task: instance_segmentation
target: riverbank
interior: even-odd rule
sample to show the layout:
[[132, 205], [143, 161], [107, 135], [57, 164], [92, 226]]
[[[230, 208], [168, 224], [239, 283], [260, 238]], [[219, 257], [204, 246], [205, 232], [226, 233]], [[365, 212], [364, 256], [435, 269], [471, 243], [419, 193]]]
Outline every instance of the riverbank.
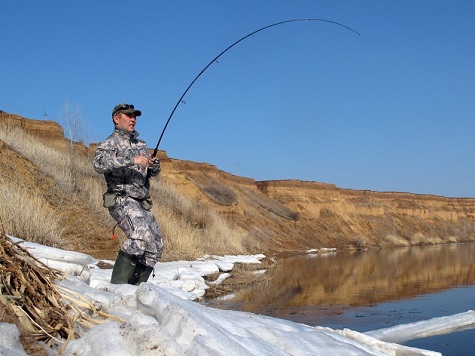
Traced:
[[[284, 353], [293, 355], [336, 354], [343, 355], [366, 354], [380, 355], [402, 352], [418, 355], [440, 355], [433, 352], [380, 341], [357, 332], [309, 326], [254, 314], [209, 308], [186, 299], [195, 299], [202, 295], [199, 291], [205, 288], [202, 277], [221, 271], [231, 271], [235, 263], [256, 263], [265, 256], [210, 256], [200, 260], [158, 264], [155, 269], [156, 277], [139, 286], [123, 285], [113, 285], [109, 283], [111, 270], [95, 268], [98, 261], [87, 255], [15, 240], [15, 245], [19, 244], [34, 253], [35, 258], [54, 268], [59, 269], [69, 276], [58, 281], [56, 287], [68, 301], [67, 305], [75, 310], [74, 322], [87, 322], [77, 329], [71, 329], [80, 334], [66, 342], [58, 335], [46, 354], [78, 355], [100, 354], [129, 355], [155, 355], [159, 354], [178, 355], [190, 353], [201, 355], [234, 353], [254, 355]], [[19, 332], [13, 324], [1, 324], [0, 348], [8, 347], [6, 351], [23, 355], [24, 351], [19, 341]]]

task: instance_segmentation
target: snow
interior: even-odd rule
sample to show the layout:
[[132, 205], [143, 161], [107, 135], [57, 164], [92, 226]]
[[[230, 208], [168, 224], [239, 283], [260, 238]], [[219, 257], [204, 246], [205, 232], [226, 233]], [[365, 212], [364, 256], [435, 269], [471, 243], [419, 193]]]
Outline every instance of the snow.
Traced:
[[[231, 311], [214, 309], [195, 302], [203, 296], [207, 287], [204, 276], [221, 273], [214, 283], [220, 283], [229, 276], [235, 262], [258, 263], [265, 255], [241, 256], [206, 256], [198, 260], [160, 263], [155, 266], [154, 276], [139, 286], [109, 284], [112, 269], [101, 269], [96, 266], [101, 261], [85, 254], [58, 249], [28, 242], [22, 242], [22, 246], [28, 249], [31, 254], [49, 266], [68, 273], [68, 278], [56, 282], [59, 287], [77, 293], [93, 303], [96, 308], [114, 317], [90, 329], [85, 329], [81, 338], [69, 342], [61, 354], [68, 355], [257, 355], [394, 355], [399, 354], [422, 355], [441, 355], [436, 352], [403, 346], [397, 342], [475, 327], [475, 312], [470, 311], [452, 316], [362, 333], [347, 329], [337, 330], [325, 327], [315, 327], [246, 312]], [[20, 342], [18, 330], [14, 324], [0, 323], [0, 355], [26, 355]]]

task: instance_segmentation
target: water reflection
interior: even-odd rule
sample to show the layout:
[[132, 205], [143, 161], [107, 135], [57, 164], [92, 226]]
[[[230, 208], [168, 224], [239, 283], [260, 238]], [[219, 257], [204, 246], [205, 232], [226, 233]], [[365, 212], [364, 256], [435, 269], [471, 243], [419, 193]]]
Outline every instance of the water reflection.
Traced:
[[267, 272], [265, 285], [257, 289], [239, 290], [231, 301], [209, 301], [209, 305], [222, 308], [247, 311], [304, 322], [306, 318], [342, 313], [350, 308], [373, 305], [385, 302], [412, 298], [419, 295], [428, 294], [458, 286], [475, 284], [474, 262], [475, 258], [475, 243], [470, 243], [360, 251], [343, 251], [330, 254], [319, 254], [280, 259], [275, 268]]

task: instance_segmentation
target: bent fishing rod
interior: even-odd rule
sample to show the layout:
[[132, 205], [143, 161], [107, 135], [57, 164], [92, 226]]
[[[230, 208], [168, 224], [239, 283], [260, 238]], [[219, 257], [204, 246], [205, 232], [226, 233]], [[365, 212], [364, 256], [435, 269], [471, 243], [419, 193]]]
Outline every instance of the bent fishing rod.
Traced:
[[156, 157], [158, 150], [160, 144], [163, 136], [176, 110], [189, 90], [202, 74], [225, 53], [232, 48], [241, 42], [257, 33], [273, 27], [285, 24], [294, 22], [309, 21], [314, 21], [323, 22], [340, 26], [361, 36], [360, 33], [345, 25], [334, 21], [322, 19], [314, 18], [303, 18], [299, 19], [293, 19], [279, 22], [263, 27], [248, 34], [238, 40], [229, 46], [220, 53], [209, 62], [193, 80], [188, 86], [181, 96], [177, 102], [170, 115], [162, 131], [156, 146], [152, 155], [152, 157]]

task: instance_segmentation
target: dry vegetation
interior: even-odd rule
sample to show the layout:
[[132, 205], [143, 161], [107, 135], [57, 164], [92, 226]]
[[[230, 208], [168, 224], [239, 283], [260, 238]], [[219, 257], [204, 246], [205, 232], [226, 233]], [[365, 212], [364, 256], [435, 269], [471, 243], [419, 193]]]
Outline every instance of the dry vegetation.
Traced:
[[86, 331], [99, 324], [106, 322], [111, 319], [122, 322], [120, 318], [113, 316], [102, 311], [91, 301], [85, 297], [67, 288], [54, 284], [55, 280], [62, 279], [63, 274], [48, 267], [30, 254], [21, 244], [15, 243], [3, 233], [0, 233], [0, 321], [15, 324], [20, 332], [20, 340], [26, 352], [32, 355], [52, 355], [51, 349], [59, 349], [59, 355], [69, 341], [82, 335]]
[[[167, 157], [165, 152], [161, 152], [163, 173], [151, 181], [151, 193], [154, 203], [153, 212], [159, 222], [165, 241], [163, 261], [198, 258], [206, 254], [232, 254], [263, 253], [267, 255], [285, 253], [299, 253], [308, 249], [325, 247], [346, 248], [376, 248], [471, 241], [475, 241], [475, 198], [449, 198], [408, 193], [359, 191], [339, 188], [331, 184], [290, 180], [257, 182], [250, 178], [240, 177], [221, 171], [211, 164], [183, 161]], [[60, 126], [54, 122], [31, 120], [0, 112], [0, 224], [8, 234], [49, 245], [84, 252], [98, 258], [114, 259], [124, 237], [121, 231], [116, 231], [118, 239], [110, 239], [115, 222], [102, 206], [102, 195], [105, 190], [105, 180], [92, 169], [94, 145], [86, 146], [66, 139]]]
[[[110, 239], [114, 222], [102, 205], [102, 195], [105, 189], [104, 179], [93, 170], [91, 153], [82, 145], [71, 142], [65, 143], [64, 147], [55, 147], [17, 126], [3, 123], [0, 126], [0, 146], [2, 154], [9, 155], [8, 160], [15, 163], [1, 167], [0, 180], [0, 224], [7, 233], [18, 237], [48, 245], [78, 250], [110, 250], [109, 258], [114, 257], [119, 245]], [[151, 181], [151, 195], [154, 202], [153, 211], [158, 220], [164, 236], [166, 247], [163, 259], [194, 258], [207, 254], [240, 254], [258, 251], [258, 248], [245, 231], [231, 225], [205, 202], [199, 199], [180, 195], [171, 182], [161, 177]], [[206, 193], [219, 200], [232, 199], [232, 195], [221, 186], [206, 186]], [[119, 242], [124, 236], [119, 232]]]
[[35, 341], [42, 341], [46, 346], [50, 347], [60, 339], [67, 340], [73, 333], [73, 323], [61, 301], [60, 296], [52, 284], [52, 280], [59, 277], [57, 273], [37, 261], [22, 247], [13, 243], [3, 234], [0, 237], [0, 268], [1, 272], [0, 279], [1, 292], [0, 297], [0, 320], [15, 323], [21, 331], [21, 340], [26, 350], [32, 354], [47, 354]]

